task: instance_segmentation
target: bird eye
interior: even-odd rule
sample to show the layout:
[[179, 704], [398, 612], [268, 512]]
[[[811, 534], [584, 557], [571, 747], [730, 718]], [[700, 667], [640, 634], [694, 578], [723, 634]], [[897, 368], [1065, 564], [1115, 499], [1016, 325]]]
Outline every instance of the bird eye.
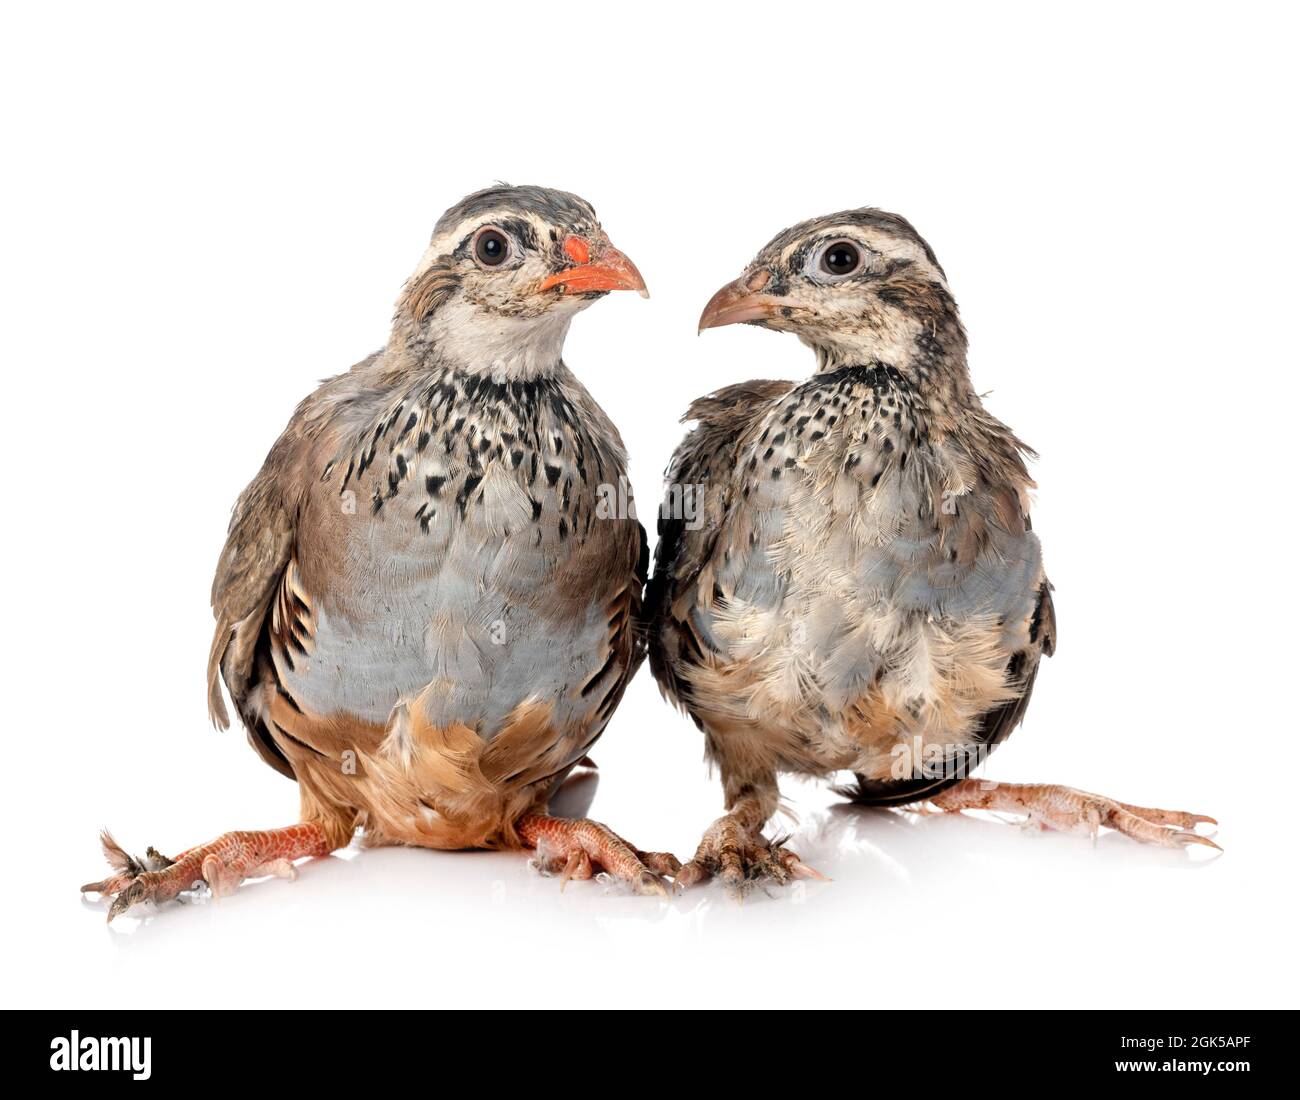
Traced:
[[845, 276], [854, 272], [861, 263], [861, 251], [855, 244], [849, 241], [834, 241], [823, 252], [820, 265], [823, 271], [834, 276]]
[[486, 228], [479, 233], [475, 241], [474, 248], [475, 257], [482, 264], [488, 267], [496, 267], [503, 263], [507, 257], [509, 252], [508, 240], [501, 231], [491, 228]]

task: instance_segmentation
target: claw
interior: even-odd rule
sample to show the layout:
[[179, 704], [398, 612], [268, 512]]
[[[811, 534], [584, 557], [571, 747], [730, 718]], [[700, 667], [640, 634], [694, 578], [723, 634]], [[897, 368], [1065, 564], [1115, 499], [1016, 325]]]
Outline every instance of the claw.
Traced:
[[802, 861], [796, 853], [785, 848], [782, 841], [778, 858], [781, 865], [792, 878], [808, 878], [823, 881], [832, 881], [829, 877]]
[[803, 878], [824, 881], [832, 881], [829, 877], [796, 857], [786, 865], [794, 878]]
[[114, 898], [107, 915], [107, 923], [111, 923], [118, 916], [137, 903], [145, 900], [151, 892], [142, 875], [134, 880]]
[[723, 871], [719, 876], [722, 882], [724, 889], [728, 896], [734, 900], [743, 902], [748, 886], [747, 880], [741, 872], [730, 868]]
[[670, 891], [661, 878], [653, 872], [647, 869], [640, 874], [634, 882], [634, 889], [637, 894], [645, 896], [656, 896], [667, 899], [671, 896]]
[[1223, 851], [1222, 847], [1209, 837], [1191, 831], [1183, 830], [1175, 834], [1177, 843], [1185, 847], [1191, 844], [1199, 844], [1210, 847], [1218, 851]]
[[1101, 813], [1097, 805], [1089, 803], [1084, 812], [1087, 828], [1094, 848], [1097, 844], [1101, 825]]
[[642, 853], [601, 823], [585, 819], [563, 819], [540, 814], [529, 814], [519, 819], [515, 826], [523, 844], [538, 851], [532, 865], [544, 873], [562, 872], [562, 890], [571, 878], [590, 879], [598, 868], [602, 873], [594, 877], [603, 882], [621, 881], [629, 884], [636, 893], [666, 897], [670, 895], [660, 875], [676, 871], [680, 865], [670, 853]]
[[745, 825], [739, 817], [729, 814], [715, 821], [706, 832], [693, 859], [676, 874], [676, 885], [688, 888], [710, 877], [718, 879], [731, 897], [741, 901], [752, 888], [770, 883], [781, 887], [798, 878], [829, 879], [802, 861], [796, 853], [784, 847], [784, 837], [770, 842]]
[[571, 879], [590, 879], [593, 874], [590, 858], [584, 850], [577, 850], [570, 853], [561, 875], [561, 891], [563, 891]]

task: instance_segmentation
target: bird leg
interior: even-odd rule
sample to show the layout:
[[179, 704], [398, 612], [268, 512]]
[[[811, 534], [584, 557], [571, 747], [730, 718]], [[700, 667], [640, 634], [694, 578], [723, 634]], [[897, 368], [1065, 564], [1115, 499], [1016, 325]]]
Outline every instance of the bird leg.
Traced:
[[601, 823], [586, 819], [572, 820], [530, 813], [519, 819], [515, 827], [524, 845], [538, 851], [534, 866], [545, 874], [560, 873], [565, 884], [572, 878], [587, 879], [599, 870], [616, 879], [628, 882], [636, 893], [669, 896], [664, 877], [675, 875], [682, 865], [671, 853], [645, 852], [637, 849]]
[[1220, 850], [1215, 842], [1194, 830], [1197, 823], [1217, 824], [1214, 818], [1202, 815], [1136, 806], [1061, 785], [993, 783], [985, 780], [965, 779], [928, 800], [943, 812], [977, 809], [1022, 814], [1043, 827], [1065, 832], [1084, 833], [1096, 838], [1099, 828], [1104, 825], [1139, 841], [1170, 847], [1186, 847], [1192, 844], [1200, 844]]
[[339, 846], [321, 824], [303, 823], [277, 830], [228, 832], [208, 843], [186, 850], [172, 860], [150, 847], [144, 858], [128, 855], [106, 830], [101, 835], [101, 845], [114, 873], [101, 881], [82, 885], [81, 892], [114, 897], [108, 913], [109, 922], [135, 904], [145, 901], [163, 902], [206, 882], [216, 897], [231, 892], [245, 879], [266, 875], [294, 878], [293, 861], [303, 857], [323, 857]]
[[732, 802], [729, 812], [709, 825], [694, 856], [677, 874], [677, 882], [687, 888], [714, 876], [722, 881], [729, 895], [739, 899], [755, 885], [767, 880], [783, 886], [797, 878], [826, 878], [803, 862], [796, 853], [785, 848], [782, 840], [769, 842], [761, 834], [762, 827], [775, 808], [776, 789], [773, 785], [771, 799], [766, 800], [754, 793], [743, 794]]

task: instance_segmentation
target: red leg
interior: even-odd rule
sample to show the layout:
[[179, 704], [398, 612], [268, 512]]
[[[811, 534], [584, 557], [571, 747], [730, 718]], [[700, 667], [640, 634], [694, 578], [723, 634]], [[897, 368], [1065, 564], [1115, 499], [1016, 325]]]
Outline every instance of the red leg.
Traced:
[[720, 880], [730, 896], [739, 900], [754, 886], [768, 882], [782, 886], [802, 877], [826, 880], [826, 876], [804, 863], [796, 853], [784, 847], [782, 842], [768, 842], [741, 807], [740, 812], [732, 812], [717, 820], [707, 829], [693, 858], [682, 869], [676, 880], [685, 888], [711, 878]]
[[108, 915], [109, 922], [140, 901], [167, 901], [205, 881], [217, 897], [234, 890], [245, 878], [274, 874], [281, 877], [293, 877], [293, 861], [305, 857], [322, 857], [338, 847], [324, 827], [315, 823], [301, 823], [278, 830], [228, 832], [208, 843], [189, 849], [172, 860], [149, 848], [144, 858], [129, 856], [106, 831], [101, 837], [104, 852], [115, 873], [102, 881], [83, 885], [82, 891], [114, 896]]
[[681, 864], [669, 853], [644, 852], [636, 849], [603, 824], [586, 819], [572, 820], [531, 814], [523, 816], [515, 826], [524, 845], [539, 850], [535, 865], [545, 873], [561, 872], [565, 883], [571, 878], [590, 878], [594, 868], [599, 868], [612, 877], [629, 883], [637, 893], [669, 896], [662, 876], [676, 874]]
[[1103, 824], [1140, 841], [1168, 847], [1185, 847], [1194, 843], [1219, 849], [1211, 839], [1194, 831], [1197, 824], [1218, 824], [1209, 816], [1142, 807], [1060, 785], [995, 783], [983, 780], [965, 779], [931, 799], [934, 805], [946, 812], [979, 809], [1023, 814], [1045, 827], [1067, 832], [1082, 832], [1095, 837]]

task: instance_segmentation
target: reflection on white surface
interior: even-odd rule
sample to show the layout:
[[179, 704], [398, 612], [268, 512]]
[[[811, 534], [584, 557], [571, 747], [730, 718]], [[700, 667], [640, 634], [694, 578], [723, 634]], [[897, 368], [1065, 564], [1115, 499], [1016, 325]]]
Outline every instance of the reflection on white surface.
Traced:
[[[561, 883], [536, 873], [523, 853], [356, 848], [300, 865], [297, 879], [248, 882], [232, 895], [131, 914], [106, 927], [103, 908], [78, 902], [77, 885], [103, 873], [95, 833], [105, 823], [129, 849], [180, 850], [230, 829], [286, 825], [297, 818], [296, 788], [256, 760], [239, 735], [150, 724], [81, 740], [76, 766], [60, 773], [57, 797], [24, 808], [20, 820], [43, 822], [40, 858], [23, 862], [21, 902], [0, 907], [10, 949], [0, 999], [19, 1006], [481, 1006], [538, 1003], [561, 1006], [949, 1005], [1285, 1005], [1295, 997], [1290, 863], [1278, 863], [1278, 839], [1289, 826], [1283, 801], [1260, 798], [1258, 780], [1246, 770], [1210, 767], [1220, 724], [1184, 703], [1177, 738], [1190, 747], [1172, 770], [1164, 747], [1174, 735], [1155, 725], [1147, 735], [1080, 722], [1069, 701], [1087, 687], [1056, 661], [1037, 691], [1029, 724], [998, 751], [986, 770], [1005, 781], [1063, 781], [1128, 800], [1214, 814], [1226, 853], [1153, 849], [1107, 833], [1099, 841], [1034, 831], [976, 815], [930, 816], [847, 807], [823, 783], [782, 778], [782, 794], [799, 819], [773, 822], [798, 853], [832, 880], [752, 893], [739, 905], [712, 883], [663, 902], [596, 882]], [[596, 747], [599, 775], [578, 774], [554, 808], [602, 820], [639, 847], [689, 856], [721, 806], [719, 785], [702, 764], [699, 731], [663, 704], [649, 676], [635, 679], [610, 730]], [[193, 703], [176, 657], [176, 678], [160, 685], [177, 714]]]
[[[1187, 871], [1214, 867], [1215, 853], [1153, 849], [1107, 833], [1096, 843], [983, 818], [866, 810], [841, 804], [818, 784], [798, 784], [801, 820], [790, 825], [790, 845], [832, 880], [754, 891], [739, 905], [709, 884], [664, 901], [634, 896], [618, 885], [543, 878], [517, 853], [354, 848], [300, 865], [297, 881], [259, 880], [222, 899], [203, 898], [140, 911], [104, 926], [102, 905], [68, 903], [56, 916], [80, 965], [53, 972], [40, 1000], [120, 1004], [257, 1004], [490, 1005], [527, 997], [543, 977], [549, 1004], [767, 1004], [777, 970], [783, 1003], [921, 1004], [1112, 1003], [1118, 990], [1096, 981], [1086, 960], [1100, 943], [1121, 984], [1142, 977], [1142, 1003], [1168, 1003], [1178, 995], [1195, 999], [1197, 964], [1214, 911], [1232, 907], [1232, 894]], [[597, 776], [579, 776], [556, 804], [578, 813], [586, 801], [607, 818]], [[127, 979], [143, 967], [180, 975], [155, 985]], [[1253, 945], [1238, 943], [1232, 951], [1247, 956]], [[997, 982], [971, 977], [998, 971]]]

